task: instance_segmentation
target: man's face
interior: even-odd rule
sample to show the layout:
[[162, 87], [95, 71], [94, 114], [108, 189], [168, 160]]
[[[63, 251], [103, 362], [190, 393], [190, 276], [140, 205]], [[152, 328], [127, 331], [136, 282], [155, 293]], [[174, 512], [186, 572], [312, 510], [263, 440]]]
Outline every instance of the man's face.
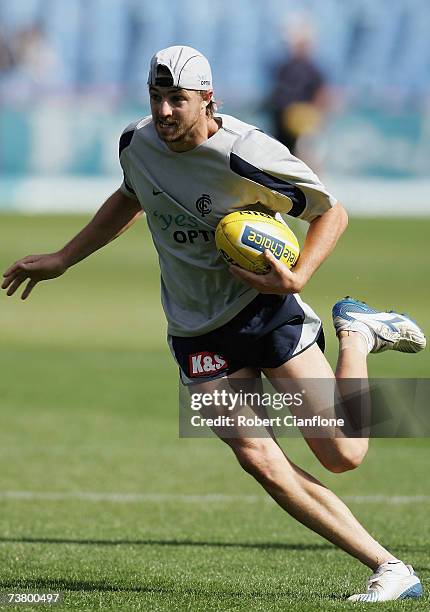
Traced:
[[175, 143], [173, 142], [192, 140], [193, 134], [198, 128], [200, 122], [206, 120], [205, 107], [202, 107], [202, 97], [198, 91], [168, 87], [150, 86], [149, 90], [150, 98], [151, 110], [155, 128], [160, 139], [167, 143]]

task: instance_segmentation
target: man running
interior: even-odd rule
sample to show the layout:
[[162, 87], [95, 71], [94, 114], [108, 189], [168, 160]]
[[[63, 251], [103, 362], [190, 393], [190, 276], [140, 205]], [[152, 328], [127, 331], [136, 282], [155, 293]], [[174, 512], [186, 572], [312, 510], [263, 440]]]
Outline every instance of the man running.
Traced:
[[[216, 114], [210, 65], [203, 55], [191, 47], [174, 46], [157, 53], [152, 57], [148, 81], [152, 115], [128, 125], [120, 139], [120, 160], [124, 174], [123, 184], [110, 196], [86, 227], [57, 253], [26, 256], [5, 271], [3, 286], [11, 296], [25, 280], [29, 279], [21, 297], [26, 299], [39, 281], [56, 277], [122, 233], [144, 209], [158, 255], [161, 272], [162, 303], [168, 322], [169, 343], [185, 384], [198, 381], [201, 388], [210, 390], [218, 378], [253, 378], [263, 372], [280, 391], [286, 379], [335, 377], [322, 351], [324, 342], [320, 318], [298, 295], [335, 246], [347, 223], [347, 213], [305, 164], [290, 154], [286, 147], [254, 127], [227, 115]], [[371, 602], [420, 597], [422, 586], [412, 569], [385, 549], [364, 529], [340, 499], [288, 459], [273, 437], [252, 438], [240, 437], [223, 440], [230, 446], [240, 463], [289, 514], [362, 562], [374, 572], [364, 593], [353, 595], [350, 600]], [[266, 252], [272, 270], [262, 277], [232, 266], [230, 270], [217, 252], [213, 233], [221, 217], [236, 210], [250, 208], [289, 215], [309, 221], [309, 229], [297, 265], [291, 271]], [[339, 301], [333, 308], [334, 323], [340, 346], [336, 378], [367, 378], [367, 353], [390, 349], [414, 353], [425, 347], [425, 337], [417, 325], [402, 314], [378, 312], [351, 298]], [[320, 462], [333, 473], [357, 468], [367, 452], [367, 438], [307, 438], [307, 442]], [[203, 355], [222, 365], [202, 375], [193, 368], [191, 356]]]

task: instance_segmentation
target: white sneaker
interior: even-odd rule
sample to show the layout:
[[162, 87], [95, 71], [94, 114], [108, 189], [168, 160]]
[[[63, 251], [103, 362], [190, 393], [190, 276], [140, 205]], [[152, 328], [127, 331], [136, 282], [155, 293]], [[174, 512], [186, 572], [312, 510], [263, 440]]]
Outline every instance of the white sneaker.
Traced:
[[421, 597], [423, 593], [421, 582], [411, 566], [398, 561], [388, 561], [380, 566], [375, 573], [369, 579], [366, 592], [353, 595], [348, 598], [348, 601], [373, 603], [378, 602], [408, 599]]
[[376, 311], [363, 302], [354, 299], [348, 296], [334, 304], [332, 312], [334, 326], [337, 334], [341, 331], [351, 331], [361, 333], [366, 340], [369, 352], [376, 353], [382, 352], [390, 349], [402, 352], [415, 353], [425, 348], [426, 344], [426, 339], [422, 331], [414, 321], [404, 314], [399, 314], [392, 311], [388, 312]]

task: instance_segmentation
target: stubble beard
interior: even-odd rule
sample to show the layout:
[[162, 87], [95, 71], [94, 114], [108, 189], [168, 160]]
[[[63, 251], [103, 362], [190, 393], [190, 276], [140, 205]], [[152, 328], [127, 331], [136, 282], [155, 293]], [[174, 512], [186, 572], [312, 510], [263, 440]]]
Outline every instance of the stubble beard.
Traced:
[[193, 120], [186, 124], [175, 123], [176, 129], [169, 134], [163, 134], [162, 130], [159, 130], [158, 124], [156, 121], [156, 130], [158, 135], [160, 139], [167, 143], [182, 142], [186, 142], [191, 140], [195, 128], [199, 120], [200, 116], [198, 113], [193, 119]]

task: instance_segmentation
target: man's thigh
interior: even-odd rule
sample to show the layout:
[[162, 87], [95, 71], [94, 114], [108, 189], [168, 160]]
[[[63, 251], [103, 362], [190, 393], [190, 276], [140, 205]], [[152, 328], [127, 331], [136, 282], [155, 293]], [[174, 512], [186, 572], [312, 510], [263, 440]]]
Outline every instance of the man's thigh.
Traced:
[[334, 379], [335, 377], [332, 368], [317, 344], [315, 343], [300, 354], [293, 357], [277, 368], [268, 368], [264, 370], [265, 375], [273, 381], [291, 379], [306, 379], [321, 378]]
[[278, 393], [293, 393], [301, 392], [303, 397], [302, 405], [291, 405], [290, 410], [294, 416], [311, 418], [315, 415], [333, 416], [336, 388], [336, 380], [332, 368], [316, 343], [298, 355], [292, 358], [277, 368], [264, 368], [264, 373]]
[[[354, 402], [345, 402], [341, 395], [332, 369], [326, 358], [317, 345], [314, 344], [306, 350], [277, 368], [263, 370], [265, 374], [275, 389], [281, 393], [292, 392], [305, 389], [304, 401], [302, 406], [298, 407], [293, 405], [290, 409], [292, 414], [298, 418], [306, 418], [311, 419], [318, 416], [322, 419], [343, 419], [345, 426], [313, 425], [309, 427], [299, 427], [308, 445], [322, 463], [327, 463], [336, 455], [347, 452], [350, 447], [354, 447], [358, 444], [353, 435], [349, 433], [354, 425], [353, 421], [354, 416], [351, 412], [354, 408]], [[358, 437], [363, 437], [361, 433]]]
[[[258, 426], [241, 426], [238, 420], [239, 416], [253, 420], [255, 416], [263, 419], [267, 419], [267, 412], [258, 399], [261, 398], [263, 389], [262, 385], [261, 372], [257, 369], [247, 367], [239, 370], [230, 375], [203, 382], [188, 385], [190, 394], [204, 394], [211, 395], [214, 399], [213, 403], [203, 406], [200, 410], [201, 417], [212, 419], [220, 416], [232, 419], [229, 426], [211, 426], [212, 431], [222, 440], [232, 446], [246, 439], [263, 438], [274, 438], [272, 427]], [[233, 398], [226, 401], [215, 401], [223, 393], [224, 397]], [[242, 400], [249, 393], [247, 403]]]

